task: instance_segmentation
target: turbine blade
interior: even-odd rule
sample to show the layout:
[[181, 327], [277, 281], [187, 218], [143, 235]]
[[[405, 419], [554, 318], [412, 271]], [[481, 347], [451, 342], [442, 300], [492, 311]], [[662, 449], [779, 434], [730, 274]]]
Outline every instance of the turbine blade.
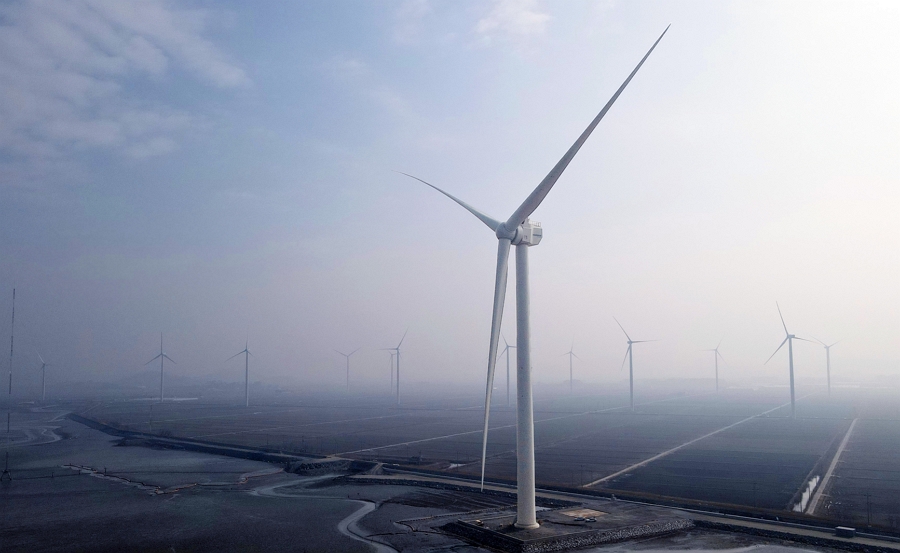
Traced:
[[353, 355], [355, 353], [361, 349], [361, 347], [358, 347], [349, 354], [348, 357]]
[[529, 217], [541, 203], [587, 139], [629, 83], [652, 52], [669, 28], [667, 27], [624, 82], [576, 141], [537, 187], [516, 210], [506, 222], [506, 228], [515, 229]]
[[630, 337], [627, 333], [623, 327], [614, 316], [614, 319], [617, 323], [620, 328], [626, 336], [629, 341], [631, 341]]
[[474, 215], [491, 229], [496, 232], [497, 228], [499, 228], [500, 222], [481, 212], [470, 205], [455, 197], [441, 189], [415, 176], [399, 171], [394, 171], [396, 172], [416, 180], [436, 190], [454, 201]]
[[225, 362], [226, 362], [244, 353], [244, 351], [242, 351], [237, 353], [225, 360]]
[[580, 356], [579, 358], [576, 353], [575, 355], [574, 352], [572, 354], [575, 358], [580, 360]]
[[395, 349], [398, 350], [398, 354], [399, 353], [399, 349], [408, 332], [408, 328], [407, 328], [402, 337], [400, 342], [399, 342], [397, 347], [393, 349]]
[[164, 353], [160, 355], [174, 364], [178, 364]]
[[511, 241], [507, 239], [499, 239], [498, 244], [497, 261], [492, 320], [488, 362], [483, 434], [481, 465], [481, 487], [483, 491], [485, 473], [486, 453], [491, 398], [499, 338], [506, 292], [508, 273], [508, 260]]
[[724, 339], [724, 335], [723, 337], [717, 345], [718, 346], [714, 349], [717, 351], [721, 344]]
[[768, 358], [764, 364], [764, 365], [768, 363], [768, 362], [783, 346], [789, 339], [790, 338], [785, 338], [784, 340], [770, 357], [771, 358]]
[[841, 342], [843, 340], [839, 340], [839, 341], [833, 343], [827, 346], [829, 348]]
[[40, 360], [42, 364], [46, 364], [45, 363], [42, 357], [38, 351], [38, 355]]
[[149, 361], [144, 364], [146, 365], [150, 363], [151, 363], [162, 356], [163, 356], [163, 354], [159, 354], [153, 358]]
[[658, 340], [648, 340], [636, 341], [632, 341], [632, 343], [643, 343], [650, 342], [661, 341], [657, 339]]
[[629, 344], [628, 348], [626, 350], [621, 367], [620, 368], [620, 372], [624, 369], [624, 365], [628, 358], [629, 353], [631, 349], [631, 345]]
[[782, 314], [780, 310], [780, 307], [776, 301], [776, 305], [778, 309], [779, 315], [785, 331], [786, 335], [790, 333], [789, 332], [786, 327]]
[[794, 339], [800, 340], [802, 341], [806, 341], [811, 343], [815, 343], [811, 340], [810, 340], [803, 338], [795, 336]]
[[723, 362], [724, 363], [728, 364], [727, 363], [723, 356], [717, 351], [716, 350], [716, 354]]

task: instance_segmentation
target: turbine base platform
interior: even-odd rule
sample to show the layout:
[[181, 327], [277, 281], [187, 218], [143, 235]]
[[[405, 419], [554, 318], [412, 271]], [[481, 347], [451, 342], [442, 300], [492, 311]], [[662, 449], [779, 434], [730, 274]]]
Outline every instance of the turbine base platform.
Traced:
[[586, 547], [609, 544], [633, 539], [655, 537], [687, 530], [695, 526], [693, 521], [664, 511], [646, 507], [628, 508], [619, 504], [605, 512], [587, 508], [568, 508], [538, 511], [539, 528], [533, 529], [522, 529], [515, 527], [515, 512], [496, 513], [478, 519], [472, 518], [461, 519], [444, 525], [442, 529], [475, 544], [496, 550], [513, 553], [538, 553], [573, 550]]

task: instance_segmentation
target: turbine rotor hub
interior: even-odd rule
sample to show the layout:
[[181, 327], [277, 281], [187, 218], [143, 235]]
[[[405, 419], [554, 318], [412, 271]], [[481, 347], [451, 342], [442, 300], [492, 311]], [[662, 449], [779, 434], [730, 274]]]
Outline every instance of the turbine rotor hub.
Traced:
[[527, 219], [524, 223], [511, 232], [506, 225], [506, 223], [501, 223], [496, 232], [497, 239], [509, 239], [512, 245], [520, 245], [535, 246], [539, 244], [542, 238], [542, 228], [541, 223]]

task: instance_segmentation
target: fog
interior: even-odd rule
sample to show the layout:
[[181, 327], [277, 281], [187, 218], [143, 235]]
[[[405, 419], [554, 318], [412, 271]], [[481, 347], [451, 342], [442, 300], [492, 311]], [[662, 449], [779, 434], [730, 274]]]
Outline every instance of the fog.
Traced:
[[[500, 2], [265, 3], [147, 2], [129, 9], [116, 2], [81, 0], [64, 4], [23, 1], [0, 6], [0, 334], [10, 336], [12, 289], [16, 287], [14, 393], [39, 386], [38, 351], [48, 363], [48, 381], [138, 379], [164, 339], [172, 376], [243, 380], [243, 358], [224, 361], [250, 343], [252, 380], [274, 386], [334, 388], [344, 386], [344, 351], [362, 348], [352, 359], [352, 385], [360, 392], [388, 382], [388, 352], [409, 329], [402, 347], [403, 378], [417, 385], [484, 386], [497, 239], [483, 224], [442, 195], [393, 171], [416, 174], [499, 219], [507, 218], [570, 146], [669, 23], [672, 27], [532, 218], [543, 223], [544, 240], [530, 252], [534, 368], [540, 386], [568, 380], [567, 352], [574, 342], [576, 380], [612, 384], [627, 378], [620, 368], [627, 344], [614, 316], [635, 340], [660, 340], [635, 346], [635, 378], [712, 378], [712, 355], [702, 351], [721, 343], [721, 377], [728, 382], [787, 384], [787, 353], [764, 363], [784, 338], [776, 301], [792, 334], [831, 343], [834, 381], [896, 386], [900, 380], [900, 105], [898, 5], [887, 2]], [[817, 344], [794, 343], [798, 387], [824, 383], [825, 350]], [[515, 338], [514, 278], [510, 278], [503, 334]]]

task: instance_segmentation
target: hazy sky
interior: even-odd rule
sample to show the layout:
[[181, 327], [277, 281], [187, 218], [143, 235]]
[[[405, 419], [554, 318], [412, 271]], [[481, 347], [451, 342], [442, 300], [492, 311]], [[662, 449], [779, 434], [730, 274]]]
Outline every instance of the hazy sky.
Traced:
[[[404, 377], [414, 381], [484, 381], [497, 239], [486, 227], [447, 198], [391, 170], [407, 171], [444, 188], [497, 218], [506, 218], [564, 153], [669, 22], [671, 29], [532, 218], [544, 224], [544, 242], [531, 250], [534, 363], [537, 382], [561, 381], [569, 376], [565, 352], [575, 340], [577, 379], [618, 381], [625, 342], [614, 315], [635, 339], [661, 339], [635, 350], [637, 377], [711, 377], [711, 354], [698, 352], [722, 340], [723, 377], [787, 383], [786, 352], [763, 364], [784, 337], [774, 302], [779, 301], [791, 332], [837, 342], [831, 359], [837, 380], [900, 373], [900, 9], [896, 2], [643, 2], [433, 1], [205, 2], [93, 0], [4, 2], [0, 9], [0, 331], [8, 337], [12, 286], [17, 286], [15, 373], [24, 381], [37, 379], [37, 350], [66, 377], [118, 378], [137, 373], [157, 351], [161, 330], [176, 373], [241, 379], [241, 362], [223, 362], [249, 339], [259, 380], [340, 385], [344, 360], [332, 350], [364, 347], [354, 358], [356, 382], [387, 382], [389, 348], [410, 328], [404, 347]], [[823, 379], [823, 348], [800, 342], [795, 349], [799, 385]], [[511, 277], [504, 334], [514, 340], [514, 297]]]

